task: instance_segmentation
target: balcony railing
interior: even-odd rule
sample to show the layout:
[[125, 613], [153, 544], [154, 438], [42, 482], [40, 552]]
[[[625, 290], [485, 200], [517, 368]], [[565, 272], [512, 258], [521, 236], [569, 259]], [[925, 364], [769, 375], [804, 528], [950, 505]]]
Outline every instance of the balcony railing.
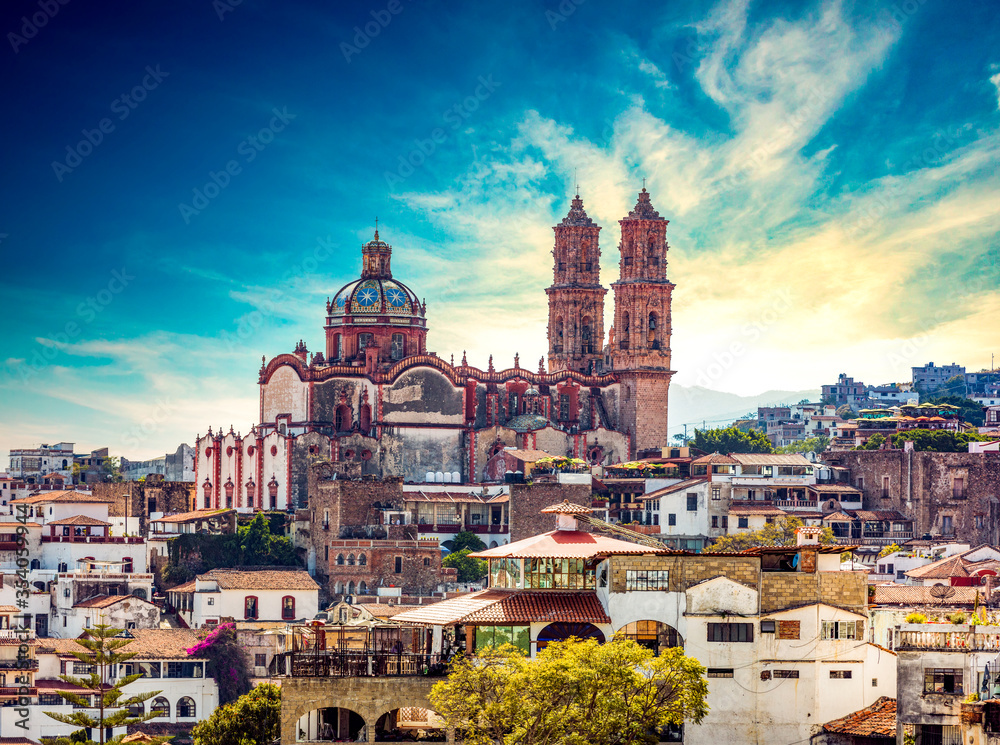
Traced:
[[289, 652], [275, 657], [284, 659], [275, 665], [276, 669], [287, 670], [290, 677], [407, 677], [433, 675], [446, 675], [447, 665], [440, 655], [382, 652], [340, 651], [336, 652]]
[[19, 630], [17, 629], [0, 629], [0, 641], [16, 640], [31, 639], [35, 639], [35, 633], [33, 629], [29, 628]]
[[18, 687], [8, 687], [0, 687], [0, 699], [5, 698], [17, 698], [21, 696], [27, 696], [32, 697], [37, 696], [37, 687], [28, 687], [26, 693], [24, 688]]
[[39, 666], [39, 661], [36, 659], [27, 659], [22, 661], [16, 660], [0, 660], [0, 670], [18, 670], [37, 671]]
[[41, 535], [42, 542], [66, 543], [96, 543], [129, 544], [142, 544], [145, 540], [140, 537], [106, 536], [96, 535], [91, 535], [77, 536], [73, 535], [67, 536], [61, 536]]
[[442, 524], [434, 525], [429, 523], [417, 525], [419, 533], [456, 533], [460, 532], [487, 533], [505, 533], [509, 532], [509, 525], [478, 525], [480, 524], [462, 526], [457, 524]]
[[894, 646], [897, 651], [920, 651], [929, 650], [966, 652], [971, 651], [1000, 651], [1000, 627], [977, 627], [974, 631], [970, 627], [948, 625], [942, 630], [914, 630], [910, 624], [907, 628], [901, 627], [894, 629], [893, 636]]

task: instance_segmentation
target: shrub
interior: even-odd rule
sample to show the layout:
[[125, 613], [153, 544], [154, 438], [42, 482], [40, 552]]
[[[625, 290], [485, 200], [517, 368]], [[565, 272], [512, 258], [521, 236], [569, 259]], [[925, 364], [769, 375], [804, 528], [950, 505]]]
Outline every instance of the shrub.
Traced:
[[907, 615], [905, 619], [905, 623], [916, 624], [923, 624], [927, 622], [927, 616], [918, 612], [914, 612]]
[[956, 612], [948, 616], [949, 621], [953, 624], [960, 625], [965, 624], [967, 619], [965, 614], [961, 612]]

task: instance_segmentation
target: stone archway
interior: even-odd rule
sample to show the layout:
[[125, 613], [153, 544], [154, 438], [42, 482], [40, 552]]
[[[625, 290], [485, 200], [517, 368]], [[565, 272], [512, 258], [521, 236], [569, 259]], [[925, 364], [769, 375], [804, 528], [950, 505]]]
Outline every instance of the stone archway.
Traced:
[[368, 677], [346, 678], [303, 678], [286, 678], [282, 680], [282, 690], [281, 739], [282, 745], [292, 745], [298, 741], [296, 727], [300, 718], [309, 712], [319, 709], [339, 708], [353, 711], [365, 720], [368, 742], [374, 742], [375, 724], [384, 713], [412, 706], [431, 710], [429, 695], [431, 688], [441, 678], [431, 677]]

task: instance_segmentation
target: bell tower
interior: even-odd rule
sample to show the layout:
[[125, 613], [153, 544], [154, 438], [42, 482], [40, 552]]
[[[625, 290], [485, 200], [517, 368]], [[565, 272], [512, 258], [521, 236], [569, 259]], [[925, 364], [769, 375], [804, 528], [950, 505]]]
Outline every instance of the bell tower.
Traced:
[[671, 294], [675, 285], [666, 278], [667, 254], [666, 230], [668, 222], [653, 208], [647, 190], [643, 188], [632, 211], [621, 221], [620, 278], [612, 284], [615, 306], [614, 341], [610, 356], [612, 365], [621, 380], [619, 429], [631, 431], [633, 455], [636, 451], [663, 447], [669, 444], [667, 424], [668, 392], [671, 375]]
[[601, 229], [586, 213], [581, 199], [578, 193], [572, 201], [569, 212], [559, 225], [552, 227], [555, 233], [553, 285], [546, 289], [549, 311], [548, 325], [549, 353], [548, 365], [549, 371], [571, 370], [588, 373], [603, 359], [604, 319], [604, 297], [607, 291], [600, 283], [600, 260], [599, 233]]

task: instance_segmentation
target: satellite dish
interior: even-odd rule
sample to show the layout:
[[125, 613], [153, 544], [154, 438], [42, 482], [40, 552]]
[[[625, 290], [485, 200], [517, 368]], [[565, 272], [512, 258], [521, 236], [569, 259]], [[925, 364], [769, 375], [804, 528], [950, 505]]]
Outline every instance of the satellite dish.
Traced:
[[930, 596], [940, 599], [944, 599], [949, 598], [955, 595], [955, 590], [953, 587], [945, 585], [935, 585], [930, 588]]

